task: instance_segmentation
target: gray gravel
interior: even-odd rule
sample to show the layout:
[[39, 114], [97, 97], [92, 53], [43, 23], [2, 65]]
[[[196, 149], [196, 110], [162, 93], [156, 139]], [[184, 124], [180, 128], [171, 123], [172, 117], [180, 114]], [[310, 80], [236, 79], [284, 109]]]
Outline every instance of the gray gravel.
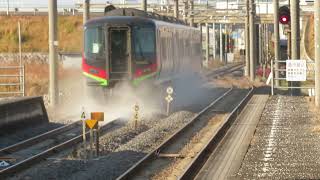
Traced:
[[314, 131], [314, 128], [319, 126], [319, 121], [315, 121], [315, 117], [313, 113], [309, 111], [308, 103], [304, 97], [274, 96], [268, 102], [263, 113], [250, 146], [240, 169], [237, 177], [241, 179], [320, 179], [320, 136], [319, 131]]
[[[126, 127], [116, 133], [111, 134], [116, 134], [105, 138], [102, 144], [104, 144], [104, 149], [109, 153], [96, 159], [86, 161], [82, 160], [58, 159], [59, 160], [50, 159], [27, 170], [12, 178], [13, 179], [22, 179], [26, 178], [33, 179], [105, 179], [114, 179], [124, 172], [139, 160], [161, 143], [166, 138], [178, 129], [191, 120], [194, 115], [194, 113], [183, 111], [174, 113], [168, 117], [163, 119], [153, 120], [152, 123], [150, 121], [146, 121], [150, 128], [149, 131], [147, 125], [140, 126], [139, 131], [145, 131], [134, 137], [133, 137], [136, 132], [132, 131], [133, 128]], [[108, 141], [109, 145], [105, 145]]]
[[15, 132], [7, 132], [6, 130], [2, 129], [0, 132], [0, 148], [4, 148], [8, 146], [30, 138], [35, 136], [49, 131], [64, 125], [65, 124], [55, 123], [44, 123], [42, 124], [31, 126], [26, 127], [23, 129], [16, 130]]
[[180, 127], [185, 124], [191, 120], [191, 117], [195, 114], [188, 112], [184, 111], [180, 111], [171, 115], [170, 117], [161, 120], [161, 123], [160, 123], [156, 125], [151, 129], [145, 132], [140, 134], [135, 138], [117, 149], [116, 152], [127, 151], [133, 151], [148, 152], [153, 149], [161, 143], [158, 143], [169, 135], [167, 134], [171, 134]]

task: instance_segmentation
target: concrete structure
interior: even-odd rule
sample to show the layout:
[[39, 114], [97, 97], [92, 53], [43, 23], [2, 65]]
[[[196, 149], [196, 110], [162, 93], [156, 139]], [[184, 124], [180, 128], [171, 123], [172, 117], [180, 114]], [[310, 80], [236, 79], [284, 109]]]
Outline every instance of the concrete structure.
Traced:
[[[295, 60], [299, 60], [300, 58], [300, 15], [299, 0], [291, 0], [290, 6], [291, 24], [291, 59]], [[300, 91], [299, 89], [293, 89], [293, 95], [297, 95], [301, 92]], [[299, 87], [301, 83], [297, 82], [292, 82], [292, 86], [295, 87]]]
[[84, 2], [83, 15], [83, 25], [90, 17], [90, 0], [84, 0], [83, 4]]
[[245, 76], [249, 77], [248, 76], [250, 75], [249, 71], [250, 73], [250, 40], [249, 35], [250, 37], [249, 30], [249, 0], [246, 0], [246, 10], [245, 27], [245, 55], [246, 61], [245, 72]]
[[314, 10], [314, 15], [315, 33], [315, 103], [318, 108], [320, 105], [320, 1], [315, 1]]
[[55, 0], [49, 0], [49, 96], [50, 106], [54, 106], [58, 104], [58, 79], [57, 75], [58, 71], [58, 67], [57, 63], [58, 59], [57, 48], [58, 44], [57, 19], [57, 1]]
[[[278, 15], [279, 4], [278, 0], [273, 0], [274, 12], [274, 47], [275, 61], [279, 61], [280, 59], [280, 43], [279, 26], [279, 13]], [[274, 72], [275, 78], [279, 78], [279, 71], [276, 71]], [[274, 69], [279, 69], [279, 63], [277, 62], [275, 62]], [[275, 80], [275, 85], [278, 86], [279, 86], [279, 80]]]
[[255, 16], [255, 5], [254, 0], [250, 0], [249, 6], [250, 10], [249, 19], [249, 25], [250, 43], [250, 80], [253, 81], [255, 80], [255, 64], [257, 59], [256, 56], [256, 51], [254, 51], [252, 50], [256, 48], [256, 37], [255, 39], [256, 34], [254, 18]]

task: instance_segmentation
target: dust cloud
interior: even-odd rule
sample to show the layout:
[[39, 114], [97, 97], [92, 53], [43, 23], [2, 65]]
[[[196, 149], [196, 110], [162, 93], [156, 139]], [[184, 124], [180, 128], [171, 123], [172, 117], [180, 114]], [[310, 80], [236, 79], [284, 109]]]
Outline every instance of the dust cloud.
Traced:
[[170, 82], [165, 83], [161, 85], [155, 85], [153, 80], [147, 80], [143, 81], [136, 87], [128, 82], [121, 82], [111, 89], [91, 86], [87, 86], [85, 78], [79, 68], [72, 68], [68, 67], [69, 75], [59, 82], [60, 94], [60, 105], [51, 112], [54, 118], [68, 121], [72, 120], [73, 121], [79, 120], [82, 113], [83, 108], [88, 116], [90, 112], [105, 112], [105, 123], [118, 118], [129, 120], [133, 119], [134, 115], [134, 107], [137, 103], [139, 106], [139, 114], [140, 118], [146, 118], [158, 114], [166, 114], [166, 104], [165, 97], [167, 96], [166, 89], [169, 86], [173, 87], [174, 93], [172, 94], [173, 100], [171, 104], [171, 112], [182, 110], [188, 110], [194, 112], [201, 110], [210, 100], [210, 95], [212, 89], [204, 87], [206, 80], [202, 75], [194, 73], [182, 73], [177, 77], [173, 78]]

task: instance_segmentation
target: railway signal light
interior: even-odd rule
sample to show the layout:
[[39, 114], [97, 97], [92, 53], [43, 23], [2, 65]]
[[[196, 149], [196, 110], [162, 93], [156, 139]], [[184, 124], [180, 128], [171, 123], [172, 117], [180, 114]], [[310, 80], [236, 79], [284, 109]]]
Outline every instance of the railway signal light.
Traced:
[[290, 10], [288, 6], [281, 6], [279, 9], [279, 21], [280, 23], [285, 25], [288, 24], [289, 24], [290, 20]]

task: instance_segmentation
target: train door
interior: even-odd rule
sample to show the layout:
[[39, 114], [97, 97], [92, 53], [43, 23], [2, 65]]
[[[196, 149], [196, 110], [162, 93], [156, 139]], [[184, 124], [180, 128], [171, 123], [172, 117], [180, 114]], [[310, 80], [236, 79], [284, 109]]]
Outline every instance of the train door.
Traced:
[[122, 80], [131, 79], [131, 44], [130, 31], [129, 27], [110, 27], [109, 30], [108, 45], [109, 49], [109, 64], [110, 80]]

